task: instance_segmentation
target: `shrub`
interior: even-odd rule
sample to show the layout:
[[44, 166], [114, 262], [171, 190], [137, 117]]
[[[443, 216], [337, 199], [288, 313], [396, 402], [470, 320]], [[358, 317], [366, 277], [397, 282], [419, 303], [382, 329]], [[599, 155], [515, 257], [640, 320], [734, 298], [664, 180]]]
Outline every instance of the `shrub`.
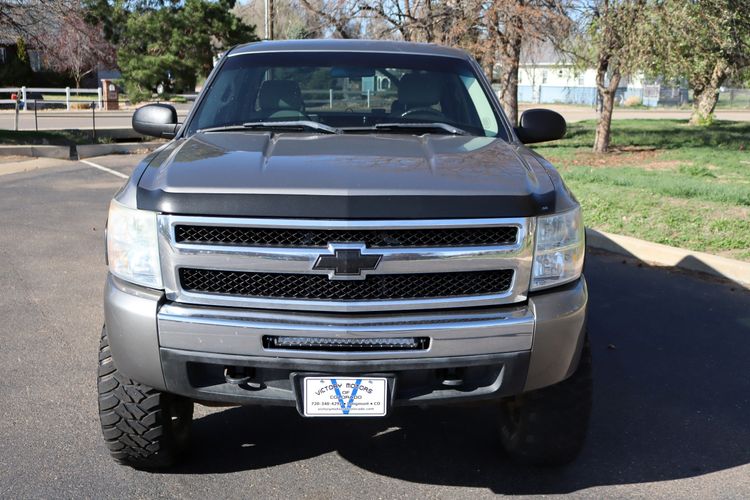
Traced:
[[635, 96], [630, 96], [625, 99], [623, 103], [623, 106], [628, 107], [638, 106], [642, 104], [642, 100], [641, 97]]
[[147, 101], [151, 100], [152, 96], [152, 93], [131, 82], [127, 82], [125, 85], [126, 95], [131, 104], [136, 104]]

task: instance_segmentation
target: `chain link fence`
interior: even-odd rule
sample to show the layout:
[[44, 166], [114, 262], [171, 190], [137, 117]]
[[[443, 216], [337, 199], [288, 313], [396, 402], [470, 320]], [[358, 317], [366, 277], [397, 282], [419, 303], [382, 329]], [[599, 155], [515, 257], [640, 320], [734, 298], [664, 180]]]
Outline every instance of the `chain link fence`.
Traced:
[[[617, 90], [615, 99], [617, 105], [622, 106], [671, 107], [675, 108], [692, 106], [692, 91], [686, 88], [657, 85], [647, 85], [642, 87], [621, 88]], [[598, 96], [596, 87], [574, 86], [528, 85], [519, 87], [518, 98], [520, 103], [549, 104], [564, 104], [585, 105], [593, 107], [597, 106]], [[744, 88], [721, 88], [716, 109], [750, 109], [750, 89]], [[494, 85], [495, 89], [499, 90], [498, 86]]]

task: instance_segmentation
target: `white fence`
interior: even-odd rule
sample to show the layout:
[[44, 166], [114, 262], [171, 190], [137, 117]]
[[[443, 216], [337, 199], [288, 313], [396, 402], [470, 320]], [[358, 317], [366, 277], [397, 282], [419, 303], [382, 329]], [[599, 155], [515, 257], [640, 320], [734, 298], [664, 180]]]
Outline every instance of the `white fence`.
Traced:
[[343, 107], [350, 110], [379, 107], [385, 106], [390, 107], [390, 103], [398, 97], [396, 91], [375, 91], [368, 89], [337, 90], [321, 88], [322, 89], [306, 89], [301, 91], [307, 108], [321, 108], [326, 107], [330, 109], [337, 107]]
[[[85, 89], [57, 88], [27, 87], [24, 86], [20, 87], [10, 87], [0, 88], [0, 93], [16, 93], [20, 110], [27, 111], [30, 103], [34, 103], [34, 109], [36, 109], [37, 102], [44, 104], [64, 104], [66, 110], [70, 111], [73, 104], [80, 103], [90, 103], [98, 109], [102, 109], [103, 103], [102, 88]], [[31, 94], [64, 94], [64, 98], [58, 99], [42, 99], [38, 100], [31, 98]], [[17, 100], [9, 99], [1, 99], [0, 104], [15, 104]], [[81, 94], [96, 95], [96, 99], [80, 99]], [[76, 98], [71, 98], [74, 93]]]

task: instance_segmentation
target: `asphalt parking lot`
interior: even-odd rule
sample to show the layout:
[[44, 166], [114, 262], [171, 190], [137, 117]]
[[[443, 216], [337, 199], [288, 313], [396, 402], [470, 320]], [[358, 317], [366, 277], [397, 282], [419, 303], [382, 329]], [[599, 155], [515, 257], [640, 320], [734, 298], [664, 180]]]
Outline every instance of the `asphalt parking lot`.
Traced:
[[[386, 420], [348, 421], [304, 420], [292, 409], [196, 409], [193, 452], [184, 466], [162, 473], [139, 472], [112, 463], [102, 443], [96, 409], [95, 377], [99, 334], [102, 322], [101, 295], [106, 270], [103, 259], [103, 230], [108, 202], [124, 179], [81, 162], [27, 163], [27, 169], [0, 164], [0, 408], [0, 498], [117, 498], [121, 497], [314, 498], [475, 498], [502, 494], [588, 497], [703, 498], [747, 498], [750, 494], [750, 292], [731, 284], [639, 264], [604, 254], [589, 255], [586, 270], [591, 296], [589, 327], [594, 351], [595, 402], [591, 431], [583, 455], [571, 466], [560, 469], [530, 469], [512, 465], [499, 450], [492, 408], [478, 407], [399, 411]], [[127, 175], [138, 157], [116, 156], [91, 159], [98, 164]]]

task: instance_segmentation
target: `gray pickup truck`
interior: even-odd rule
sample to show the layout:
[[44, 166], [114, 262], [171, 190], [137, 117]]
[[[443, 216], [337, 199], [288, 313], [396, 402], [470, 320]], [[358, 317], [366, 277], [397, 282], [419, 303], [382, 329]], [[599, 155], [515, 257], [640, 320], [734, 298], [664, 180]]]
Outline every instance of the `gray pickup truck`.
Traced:
[[101, 338], [98, 377], [99, 410], [105, 442], [116, 461], [142, 468], [167, 467], [186, 455], [195, 402], [213, 405], [285, 405], [307, 418], [386, 417], [400, 407], [486, 401], [486, 411], [495, 412], [500, 440], [508, 456], [522, 462], [556, 464], [573, 460], [584, 442], [591, 406], [591, 361], [586, 330], [587, 288], [582, 273], [585, 245], [580, 207], [551, 164], [523, 144], [558, 139], [565, 134], [565, 119], [550, 110], [526, 110], [516, 128], [508, 121], [478, 63], [462, 51], [432, 45], [373, 41], [312, 40], [253, 43], [232, 48], [217, 64], [189, 115], [180, 125], [174, 108], [160, 103], [142, 107], [132, 116], [135, 131], [172, 140], [143, 159], [110, 204], [106, 240], [108, 273], [104, 298], [105, 324]]

